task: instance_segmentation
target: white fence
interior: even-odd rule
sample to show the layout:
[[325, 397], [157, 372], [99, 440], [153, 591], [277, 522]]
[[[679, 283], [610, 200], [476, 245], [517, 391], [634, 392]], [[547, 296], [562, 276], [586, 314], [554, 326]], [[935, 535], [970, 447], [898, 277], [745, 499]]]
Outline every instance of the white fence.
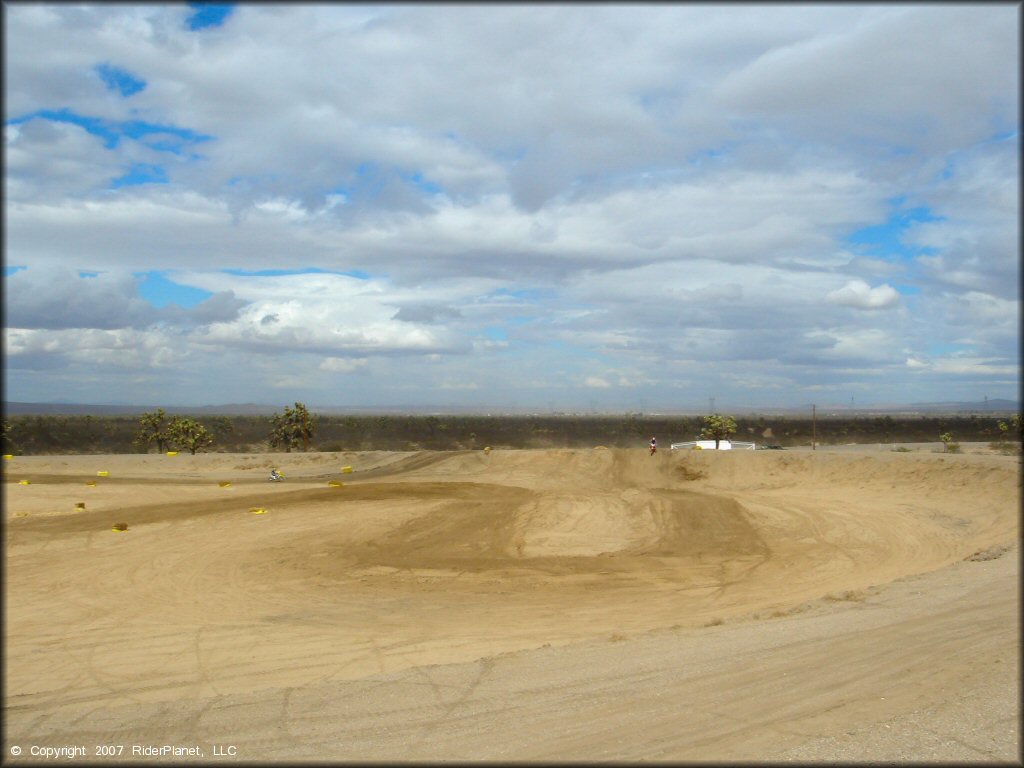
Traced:
[[[671, 450], [684, 449], [689, 448], [693, 449], [716, 450], [716, 445], [714, 440], [698, 440], [671, 444]], [[756, 450], [756, 444], [752, 442], [742, 442], [726, 440], [719, 440], [718, 450]]]

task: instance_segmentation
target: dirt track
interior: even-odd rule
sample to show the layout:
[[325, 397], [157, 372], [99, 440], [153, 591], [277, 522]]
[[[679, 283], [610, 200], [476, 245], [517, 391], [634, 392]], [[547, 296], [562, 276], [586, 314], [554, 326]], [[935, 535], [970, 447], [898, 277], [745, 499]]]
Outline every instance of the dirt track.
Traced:
[[[18, 457], [5, 463], [6, 569], [5, 759], [13, 746], [55, 746], [104, 744], [200, 745], [209, 759], [214, 745], [233, 745], [242, 760], [576, 760], [855, 759], [1018, 760], [1019, 458], [878, 452], [691, 452], [648, 457], [643, 450], [552, 450], [391, 454]], [[266, 483], [270, 462], [280, 462], [288, 482]]]

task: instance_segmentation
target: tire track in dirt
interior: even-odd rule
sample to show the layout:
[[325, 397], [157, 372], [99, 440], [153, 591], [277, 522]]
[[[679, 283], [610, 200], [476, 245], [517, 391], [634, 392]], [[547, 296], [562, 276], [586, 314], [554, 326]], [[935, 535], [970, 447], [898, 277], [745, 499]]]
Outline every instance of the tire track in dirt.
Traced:
[[[29, 722], [57, 739], [79, 733], [97, 710], [182, 713], [175, 728], [215, 733], [226, 728], [228, 707], [242, 702], [260, 715], [245, 727], [253, 745], [287, 754], [286, 741], [307, 739], [312, 754], [334, 755], [339, 743], [308, 729], [327, 728], [329, 717], [355, 716], [338, 699], [340, 689], [376, 697], [397, 684], [424, 690], [427, 697], [403, 707], [401, 696], [353, 726], [358, 737], [377, 738], [386, 720], [426, 755], [501, 704], [494, 677], [506, 654], [612, 637], [625, 650], [651, 629], [699, 626], [757, 612], [782, 616], [831, 592], [860, 590], [938, 567], [1014, 537], [1019, 486], [1010, 466], [897, 459], [843, 462], [829, 456], [660, 456], [611, 451], [415, 453], [345, 477], [343, 488], [309, 487], [319, 462], [301, 465], [282, 486], [242, 487], [220, 494], [211, 479], [209, 498], [167, 498], [169, 484], [135, 476], [118, 486], [138, 495], [100, 511], [12, 520], [8, 528], [8, 644], [11, 674], [5, 708], [20, 734]], [[740, 721], [706, 729], [727, 708], [712, 704], [702, 710], [707, 739], [694, 732], [693, 743], [703, 748], [799, 732], [810, 710], [793, 707], [739, 729]], [[616, 708], [624, 690], [658, 688], [653, 671], [621, 678], [604, 668], [601, 678], [549, 692], [568, 710], [590, 694]], [[763, 697], [772, 678], [747, 671], [694, 683], [692, 693], [713, 698], [718, 685], [746, 685]], [[830, 718], [844, 712], [843, 701], [803, 680]], [[652, 751], [622, 754], [670, 754], [678, 732], [651, 732]], [[560, 743], [586, 745], [590, 726], [565, 722]], [[924, 671], [891, 654], [878, 657], [917, 680]], [[817, 650], [781, 670], [796, 677], [800, 664], [819, 663]], [[108, 533], [114, 516], [131, 520], [128, 534]], [[870, 593], [833, 606], [861, 611]], [[155, 720], [131, 733], [157, 737], [161, 726]], [[847, 678], [832, 677], [840, 693], [858, 688]], [[55, 482], [48, 490], [56, 500], [73, 485]], [[454, 676], [451, 664], [484, 658]], [[912, 644], [928, 643], [928, 636], [906, 630]], [[196, 494], [194, 477], [174, 480]], [[268, 515], [250, 516], [249, 506], [266, 506]], [[119, 732], [112, 714], [102, 733]], [[638, 706], [660, 707], [655, 695]], [[408, 724], [388, 720], [405, 711]]]

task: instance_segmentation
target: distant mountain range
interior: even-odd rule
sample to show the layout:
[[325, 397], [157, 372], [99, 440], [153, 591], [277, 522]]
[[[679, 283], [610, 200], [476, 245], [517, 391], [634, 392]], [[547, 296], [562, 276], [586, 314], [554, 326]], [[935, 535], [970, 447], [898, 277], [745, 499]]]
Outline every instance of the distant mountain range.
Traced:
[[[251, 403], [196, 406], [141, 406], [106, 404], [4, 402], [4, 415], [136, 415], [162, 408], [169, 414], [244, 416], [270, 415], [281, 412], [286, 404], [272, 405]], [[1003, 415], [1020, 412], [1020, 403], [1005, 399], [992, 399], [979, 402], [958, 401], [864, 406], [818, 404], [817, 413], [824, 418], [832, 414], [844, 416], [898, 414], [904, 415], [979, 414]], [[497, 406], [492, 407], [474, 406], [429, 406], [353, 407], [308, 405], [311, 412], [328, 415], [407, 414], [458, 414], [519, 415], [548, 413], [552, 411], [537, 408]], [[811, 404], [788, 407], [774, 407], [724, 406], [718, 410], [723, 413], [744, 414], [807, 415], [811, 410]], [[652, 409], [644, 415], [705, 415], [707, 409]], [[556, 415], [607, 415], [631, 412], [629, 408], [613, 411], [595, 411], [581, 408], [575, 411], [555, 410]]]

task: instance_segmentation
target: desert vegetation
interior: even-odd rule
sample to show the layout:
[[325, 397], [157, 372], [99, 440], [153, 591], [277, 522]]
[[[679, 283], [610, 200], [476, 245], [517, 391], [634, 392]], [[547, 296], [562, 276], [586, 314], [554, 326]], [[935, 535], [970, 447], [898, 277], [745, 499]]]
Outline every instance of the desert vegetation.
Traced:
[[721, 441], [728, 439], [737, 432], [738, 427], [733, 417], [716, 413], [709, 416], [704, 417], [704, 425], [699, 437], [703, 439], [714, 439], [716, 450], [719, 446]]
[[300, 402], [295, 402], [294, 408], [286, 407], [281, 414], [276, 414], [270, 417], [271, 429], [268, 441], [271, 448], [283, 448], [287, 453], [301, 445], [303, 451], [309, 451], [310, 441], [314, 434], [316, 426], [306, 406]]
[[[704, 416], [607, 415], [327, 415], [311, 413], [300, 403], [273, 416], [204, 416], [184, 414], [169, 418], [163, 411], [123, 416], [63, 415], [13, 415], [3, 420], [3, 451], [10, 454], [141, 453], [171, 449], [191, 450], [191, 434], [199, 433], [196, 450], [227, 452], [307, 449], [317, 451], [370, 450], [465, 450], [485, 447], [510, 448], [644, 447], [653, 434], [666, 448], [670, 442], [698, 439], [708, 426]], [[817, 417], [816, 432], [819, 446], [858, 443], [939, 442], [941, 435], [950, 434], [950, 442], [986, 442], [1001, 446], [1005, 452], [1019, 452], [1021, 441], [1020, 418], [968, 415], [909, 417], [887, 416]], [[727, 431], [737, 439], [787, 447], [811, 444], [812, 418], [750, 414], [733, 416]]]

